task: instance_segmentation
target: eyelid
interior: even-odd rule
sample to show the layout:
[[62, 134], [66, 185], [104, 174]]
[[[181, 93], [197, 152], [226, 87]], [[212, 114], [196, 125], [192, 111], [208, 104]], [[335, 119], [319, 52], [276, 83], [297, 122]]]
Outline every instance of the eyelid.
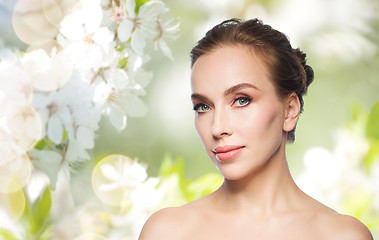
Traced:
[[[241, 95], [237, 96], [236, 96], [232, 99], [231, 106], [233, 107], [240, 108], [248, 106], [252, 101], [254, 99], [244, 94]], [[242, 100], [246, 101], [246, 103], [238, 104], [238, 100], [239, 101]]]
[[210, 110], [212, 108], [208, 105], [203, 103], [197, 103], [199, 104], [195, 104], [193, 107], [193, 110], [197, 112], [198, 113], [203, 113], [207, 111], [199, 111], [199, 108], [203, 106], [207, 106]]
[[247, 99], [250, 101], [251, 101], [254, 99], [248, 95], [244, 94], [239, 94], [235, 95], [232, 99], [232, 103], [235, 103], [237, 100], [242, 98]]

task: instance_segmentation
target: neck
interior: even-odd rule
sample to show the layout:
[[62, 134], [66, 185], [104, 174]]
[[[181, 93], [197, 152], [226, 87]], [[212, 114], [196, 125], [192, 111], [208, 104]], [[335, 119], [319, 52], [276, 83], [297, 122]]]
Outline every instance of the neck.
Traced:
[[294, 196], [298, 197], [302, 192], [296, 185], [290, 173], [285, 154], [285, 144], [283, 143], [278, 150], [266, 164], [265, 166], [243, 179], [235, 180], [230, 180], [226, 179], [218, 191], [220, 195], [220, 201], [225, 201], [225, 205], [234, 209], [250, 209], [257, 212], [264, 213], [268, 213], [274, 211], [279, 211], [287, 209], [296, 205]]

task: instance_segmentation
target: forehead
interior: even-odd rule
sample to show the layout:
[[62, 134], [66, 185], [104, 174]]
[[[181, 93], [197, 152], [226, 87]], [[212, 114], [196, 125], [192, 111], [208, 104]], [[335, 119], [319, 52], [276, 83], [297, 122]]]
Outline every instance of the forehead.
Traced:
[[258, 87], [263, 89], [269, 87], [273, 87], [269, 78], [269, 73], [264, 61], [263, 62], [262, 57], [255, 53], [251, 48], [244, 46], [231, 46], [228, 45], [215, 48], [211, 51], [200, 56], [193, 66], [191, 76], [192, 91], [196, 92], [210, 85], [214, 87], [218, 86], [229, 87], [244, 82], [251, 83]]

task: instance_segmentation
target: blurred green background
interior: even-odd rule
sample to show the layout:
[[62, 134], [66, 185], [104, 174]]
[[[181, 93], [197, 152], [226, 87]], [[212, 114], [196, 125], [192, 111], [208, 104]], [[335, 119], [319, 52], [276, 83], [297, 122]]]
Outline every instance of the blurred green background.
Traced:
[[[377, 0], [304, 0], [262, 0], [258, 1], [246, 0], [166, 0], [165, 2], [170, 11], [167, 17], [178, 17], [181, 24], [181, 34], [177, 40], [169, 42], [175, 61], [171, 61], [158, 52], [154, 52], [152, 45], [148, 51], [156, 53], [146, 67], [154, 73], [154, 77], [147, 89], [147, 94], [144, 99], [149, 107], [149, 114], [142, 118], [129, 118], [126, 129], [119, 134], [107, 120], [102, 120], [93, 154], [94, 158], [98, 160], [110, 154], [118, 153], [127, 155], [147, 164], [149, 173], [152, 177], [158, 174], [160, 163], [166, 153], [182, 157], [186, 164], [185, 174], [189, 178], [195, 178], [205, 173], [217, 171], [208, 159], [193, 125], [193, 113], [190, 98], [190, 69], [189, 52], [198, 39], [202, 37], [209, 28], [223, 20], [231, 17], [246, 18], [257, 17], [288, 35], [294, 47], [299, 47], [307, 53], [308, 61], [315, 71], [315, 80], [305, 98], [305, 109], [297, 126], [295, 143], [288, 146], [288, 154], [289, 164], [295, 176], [303, 169], [302, 160], [304, 153], [310, 146], [333, 147], [335, 130], [351, 120], [351, 106], [357, 103], [363, 106], [368, 111], [379, 98], [379, 79], [378, 75], [379, 59], [379, 4]], [[18, 40], [11, 27], [11, 10], [16, 1], [0, 0], [0, 47], [16, 47], [25, 50], [25, 45]]]

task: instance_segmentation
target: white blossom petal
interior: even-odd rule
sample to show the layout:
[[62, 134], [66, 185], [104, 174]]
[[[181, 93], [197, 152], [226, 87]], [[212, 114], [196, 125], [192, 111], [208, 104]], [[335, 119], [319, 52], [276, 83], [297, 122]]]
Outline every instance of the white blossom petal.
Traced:
[[112, 71], [107, 71], [107, 73], [105, 75], [106, 78], [109, 83], [116, 89], [123, 89], [128, 85], [129, 81], [129, 77], [125, 70], [117, 68]]
[[60, 144], [62, 140], [63, 136], [63, 127], [61, 121], [56, 115], [52, 115], [48, 121], [47, 132], [48, 138], [56, 144]]
[[126, 126], [127, 118], [124, 112], [122, 112], [114, 107], [111, 107], [109, 113], [109, 117], [110, 121], [115, 128], [119, 131], [122, 131]]
[[156, 0], [152, 0], [144, 4], [140, 7], [138, 16], [142, 18], [154, 18], [158, 16], [165, 8], [165, 4], [161, 1]]
[[125, 20], [121, 22], [118, 28], [118, 37], [120, 40], [120, 41], [124, 42], [128, 41], [132, 34], [132, 32], [134, 25], [130, 20]]
[[110, 164], [102, 164], [101, 166], [100, 164], [100, 169], [103, 176], [112, 181], [117, 181], [120, 177], [119, 172]]
[[84, 160], [89, 160], [90, 158], [90, 157], [83, 147], [79, 142], [74, 141], [70, 141], [68, 145], [65, 158], [68, 162], [72, 163], [81, 162]]
[[174, 59], [173, 57], [170, 49], [166, 42], [162, 39], [162, 38], [158, 40], [158, 43], [161, 50], [164, 54], [166, 56], [171, 60], [173, 61]]
[[105, 45], [109, 44], [113, 41], [114, 35], [109, 29], [105, 27], [100, 27], [102, 28], [97, 29], [92, 38], [94, 42], [95, 42], [100, 45]]
[[147, 175], [146, 170], [142, 165], [135, 162], [129, 167], [128, 171], [130, 174], [130, 180], [131, 178], [132, 182], [136, 182], [136, 184], [141, 183], [147, 178]]
[[65, 16], [61, 23], [60, 33], [64, 35], [64, 36], [72, 41], [80, 41], [85, 34], [85, 31], [83, 25], [78, 23], [82, 22], [82, 17], [80, 13], [79, 12], [75, 12], [73, 13]]
[[92, 149], [94, 146], [94, 131], [86, 127], [79, 126], [81, 127], [78, 127], [76, 135], [77, 135], [77, 142], [79, 142], [83, 148], [88, 149]]
[[153, 73], [151, 72], [147, 72], [141, 69], [136, 72], [134, 77], [136, 82], [143, 88], [145, 88], [150, 82], [153, 76]]
[[126, 5], [125, 3], [126, 10], [128, 14], [129, 17], [134, 18], [135, 16], [135, 11], [136, 5], [135, 0], [126, 0]]
[[132, 35], [131, 44], [131, 45], [133, 49], [138, 55], [142, 56], [144, 51], [143, 51], [146, 45], [146, 43], [144, 35], [142, 31], [138, 29], [135, 29]]
[[136, 96], [134, 96], [130, 95], [132, 96], [127, 96], [120, 104], [120, 106], [124, 109], [128, 116], [135, 117], [141, 117], [146, 115], [148, 110], [148, 109], [144, 102]]

